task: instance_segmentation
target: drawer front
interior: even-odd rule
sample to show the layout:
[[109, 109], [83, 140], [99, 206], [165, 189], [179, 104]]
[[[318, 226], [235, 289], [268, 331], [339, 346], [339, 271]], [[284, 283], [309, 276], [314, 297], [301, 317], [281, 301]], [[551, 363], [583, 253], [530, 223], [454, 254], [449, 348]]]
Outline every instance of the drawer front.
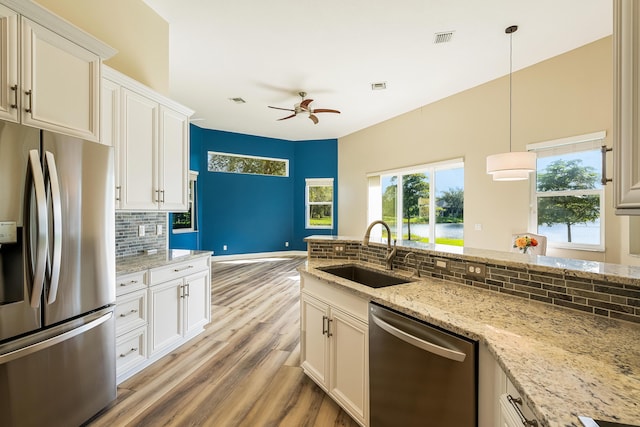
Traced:
[[331, 304], [331, 305], [340, 308], [368, 325], [368, 299], [358, 296], [351, 292], [341, 289], [338, 285], [334, 286], [324, 282], [309, 274], [301, 273], [301, 285], [302, 291]]
[[202, 257], [200, 258], [195, 258], [188, 261], [173, 264], [159, 268], [150, 270], [150, 284], [154, 285], [192, 274], [209, 268], [209, 257]]
[[124, 333], [147, 324], [147, 289], [143, 289], [116, 298], [116, 304], [115, 313], [116, 319], [116, 336], [120, 336]]
[[147, 285], [147, 275], [146, 270], [144, 271], [138, 272], [120, 276], [117, 277], [116, 282], [116, 296], [122, 295], [142, 289], [145, 289]]
[[146, 360], [147, 356], [147, 327], [141, 327], [117, 338], [116, 341], [116, 371], [118, 376]]

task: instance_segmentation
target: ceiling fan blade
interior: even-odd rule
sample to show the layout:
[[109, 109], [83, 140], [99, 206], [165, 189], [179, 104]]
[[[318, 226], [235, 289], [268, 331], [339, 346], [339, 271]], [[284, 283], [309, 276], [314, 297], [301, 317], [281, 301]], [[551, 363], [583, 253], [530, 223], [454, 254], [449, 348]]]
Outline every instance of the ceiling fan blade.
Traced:
[[322, 113], [326, 112], [333, 113], [340, 113], [340, 111], [332, 109], [315, 109], [314, 108], [313, 113]]
[[315, 123], [313, 124], [317, 124], [319, 120], [318, 119], [315, 115], [311, 114], [310, 113], [309, 118]]
[[294, 114], [290, 115], [289, 116], [278, 119], [277, 119], [278, 121], [287, 119], [292, 118], [296, 116], [295, 112]]
[[309, 110], [309, 105], [312, 101], [313, 103], [313, 99], [306, 99], [300, 102], [300, 108], [304, 110]]
[[292, 111], [292, 112], [296, 110], [285, 108], [270, 106], [268, 106], [268, 108], [277, 109], [279, 110]]

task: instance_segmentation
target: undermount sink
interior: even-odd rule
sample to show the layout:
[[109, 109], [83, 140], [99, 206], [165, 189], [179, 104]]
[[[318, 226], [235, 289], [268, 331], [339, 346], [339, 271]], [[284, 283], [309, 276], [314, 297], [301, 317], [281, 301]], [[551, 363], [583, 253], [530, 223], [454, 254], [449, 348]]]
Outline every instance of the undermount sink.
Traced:
[[341, 266], [320, 267], [319, 270], [326, 272], [351, 281], [374, 288], [378, 288], [411, 282], [412, 281], [404, 277], [394, 275], [356, 265], [339, 265]]

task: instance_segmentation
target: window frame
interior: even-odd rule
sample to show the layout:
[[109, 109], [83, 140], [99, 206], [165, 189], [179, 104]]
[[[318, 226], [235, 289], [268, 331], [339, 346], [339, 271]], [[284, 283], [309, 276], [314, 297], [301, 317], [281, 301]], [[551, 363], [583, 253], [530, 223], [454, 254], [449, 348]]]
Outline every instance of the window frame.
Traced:
[[[430, 186], [430, 192], [434, 189], [436, 182], [435, 176], [437, 171], [450, 169], [465, 168], [464, 158], [454, 158], [454, 159], [388, 170], [372, 172], [366, 174], [368, 180], [367, 219], [367, 224], [382, 218], [381, 200], [382, 194], [382, 176], [396, 176], [400, 177], [417, 173], [422, 173], [427, 176]], [[429, 201], [429, 242], [435, 244], [436, 235], [435, 228], [437, 222], [436, 217], [436, 197], [430, 194]], [[396, 191], [396, 215], [402, 216], [403, 191]], [[380, 238], [382, 235], [382, 227], [374, 227], [371, 232], [371, 237]], [[402, 179], [398, 179], [398, 185], [402, 185]], [[396, 240], [402, 241], [401, 236]]]
[[[305, 178], [305, 229], [334, 229], [334, 207], [335, 197], [334, 178]], [[329, 205], [330, 209], [331, 224], [329, 226], [313, 225], [310, 224], [311, 216], [310, 214], [311, 206], [316, 206], [319, 205]], [[309, 193], [310, 187], [331, 187], [332, 193], [332, 198], [331, 202], [310, 202], [309, 197]]]
[[[283, 178], [288, 178], [290, 174], [289, 165], [289, 159], [283, 158], [278, 158], [259, 156], [241, 154], [225, 152], [221, 152], [211, 150], [207, 152], [207, 171], [213, 173], [229, 173], [247, 175], [265, 176]], [[209, 165], [211, 160], [211, 156], [215, 156], [215, 155], [239, 158], [254, 159], [284, 163], [285, 167], [285, 171], [283, 175], [273, 174], [268, 174], [248, 172], [243, 172], [220, 170], [210, 170]]]
[[177, 212], [172, 212], [172, 217], [171, 230], [172, 234], [177, 234], [197, 232], [198, 231], [197, 216], [197, 202], [196, 197], [198, 172], [194, 171], [189, 171], [188, 190], [187, 206], [188, 206], [187, 210], [190, 214], [190, 221], [191, 227], [187, 228], [174, 228], [173, 220]]
[[[532, 175], [530, 182], [530, 197], [529, 232], [541, 234], [538, 230], [538, 198], [543, 197], [589, 195], [599, 195], [599, 208], [600, 212], [599, 223], [599, 244], [594, 244], [570, 242], [560, 242], [547, 239], [547, 247], [551, 248], [598, 252], [605, 252], [605, 211], [606, 203], [605, 186], [601, 185], [599, 189], [591, 189], [537, 192], [537, 169]], [[541, 157], [548, 157], [565, 154], [596, 150], [605, 145], [606, 131], [598, 132], [530, 144], [526, 145], [526, 150], [535, 152], [539, 155], [546, 153], [552, 153]], [[541, 192], [545, 196], [540, 196]]]

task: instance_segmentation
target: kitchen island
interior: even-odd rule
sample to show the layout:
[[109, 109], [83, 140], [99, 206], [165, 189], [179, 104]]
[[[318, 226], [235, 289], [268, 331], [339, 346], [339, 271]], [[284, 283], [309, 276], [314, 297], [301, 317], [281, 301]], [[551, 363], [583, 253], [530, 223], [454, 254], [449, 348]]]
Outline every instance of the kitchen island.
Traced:
[[[640, 422], [640, 325], [634, 321], [638, 310], [620, 314], [632, 321], [617, 320], [619, 307], [633, 306], [640, 295], [640, 270], [630, 267], [544, 257], [457, 248], [447, 248], [424, 245], [398, 246], [396, 272], [410, 278], [410, 283], [375, 289], [341, 278], [318, 269], [329, 265], [358, 264], [383, 269], [386, 246], [375, 242], [368, 247], [361, 247], [359, 238], [314, 236], [307, 238], [310, 259], [300, 273], [311, 275], [327, 284], [478, 341], [495, 359], [543, 426], [581, 426], [578, 415], [636, 425]], [[593, 313], [587, 313], [588, 300], [597, 298], [608, 299], [609, 309], [592, 307]], [[466, 273], [469, 263], [483, 267], [486, 275], [482, 278]], [[548, 283], [546, 288], [536, 285], [527, 294], [516, 286], [526, 286], [526, 281]], [[575, 294], [574, 287], [583, 291], [576, 301], [568, 301], [563, 295]], [[567, 304], [561, 307], [548, 299], [564, 299]], [[417, 265], [423, 277], [410, 277]], [[409, 251], [415, 254], [407, 266], [405, 257]], [[492, 279], [499, 271], [504, 278]], [[447, 271], [443, 272], [437, 265], [446, 265]], [[601, 289], [607, 283], [612, 289]], [[615, 293], [607, 298], [605, 291]]]

